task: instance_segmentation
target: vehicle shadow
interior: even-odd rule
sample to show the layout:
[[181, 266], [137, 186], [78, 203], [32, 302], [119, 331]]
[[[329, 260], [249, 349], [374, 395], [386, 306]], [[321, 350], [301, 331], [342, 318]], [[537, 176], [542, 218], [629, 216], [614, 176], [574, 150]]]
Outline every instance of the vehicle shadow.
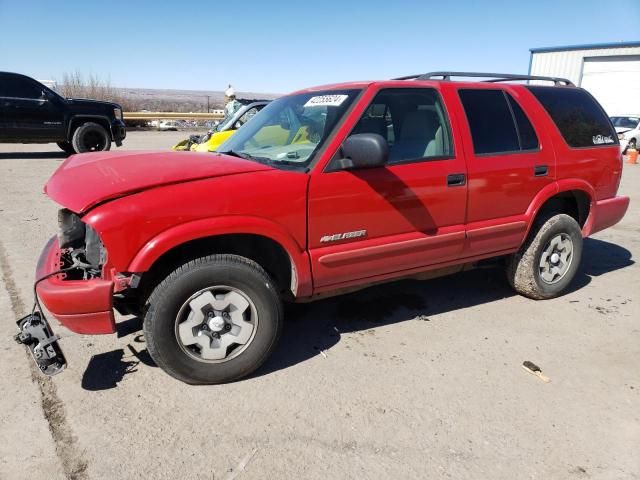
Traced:
[[81, 384], [83, 389], [91, 391], [105, 390], [117, 387], [119, 382], [123, 380], [124, 376], [136, 372], [140, 364], [150, 367], [157, 367], [144, 345], [144, 338], [140, 331], [142, 327], [142, 319], [134, 317], [118, 324], [117, 334], [118, 338], [130, 335], [134, 335], [130, 343], [125, 346], [129, 353], [125, 358], [125, 350], [121, 348], [92, 356], [83, 375]]
[[6, 160], [17, 159], [21, 160], [36, 159], [65, 159], [70, 155], [61, 151], [51, 151], [49, 152], [0, 152], [0, 160]]
[[[342, 333], [351, 333], [411, 320], [428, 322], [436, 315], [487, 303], [516, 295], [507, 282], [502, 268], [487, 268], [467, 271], [446, 277], [423, 281], [406, 280], [380, 285], [350, 294], [306, 304], [290, 304], [286, 308], [284, 332], [275, 352], [252, 377], [257, 377], [290, 367], [325, 352], [338, 343]], [[581, 268], [565, 295], [572, 293], [588, 285], [593, 278], [635, 264], [630, 251], [618, 245], [601, 240], [585, 238]]]
[[[358, 292], [305, 304], [287, 304], [285, 310], [285, 323], [282, 337], [275, 351], [263, 366], [248, 379], [263, 376], [295, 365], [327, 351], [341, 341], [341, 334], [362, 331], [410, 320], [428, 322], [439, 314], [484, 304], [516, 295], [507, 282], [502, 268], [482, 268], [431, 280], [404, 280], [375, 286]], [[96, 355], [91, 359], [83, 375], [82, 386], [87, 390], [102, 390], [116, 387], [125, 375], [136, 372], [140, 363], [152, 367], [156, 366], [144, 346], [144, 338], [141, 332], [142, 319], [135, 317], [118, 323], [118, 338], [131, 336], [132, 340], [126, 347], [131, 355], [126, 357], [123, 348]], [[593, 278], [635, 264], [630, 251], [618, 245], [597, 239], [585, 239], [581, 268], [566, 294], [571, 293], [588, 285]]]

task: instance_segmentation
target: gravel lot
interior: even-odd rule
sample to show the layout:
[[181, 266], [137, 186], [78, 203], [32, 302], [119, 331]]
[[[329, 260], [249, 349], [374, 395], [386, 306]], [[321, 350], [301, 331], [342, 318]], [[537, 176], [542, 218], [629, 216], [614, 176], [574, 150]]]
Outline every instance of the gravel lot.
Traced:
[[[640, 479], [640, 269], [635, 259], [640, 255], [640, 167], [626, 166], [620, 191], [633, 197], [629, 213], [620, 224], [586, 241], [582, 268], [570, 292], [558, 299], [538, 303], [513, 294], [500, 270], [478, 270], [430, 281], [403, 281], [336, 298], [288, 308], [284, 334], [276, 354], [251, 378], [225, 386], [192, 387], [179, 383], [155, 367], [148, 356], [138, 319], [123, 319], [118, 336], [78, 336], [59, 330], [70, 368], [52, 380], [37, 375], [25, 350], [12, 342], [16, 315], [24, 315], [31, 306], [34, 267], [43, 244], [56, 231], [56, 205], [41, 193], [44, 182], [64, 158], [55, 145], [0, 145], [0, 390], [0, 478], [148, 479], [389, 478], [519, 479]], [[185, 132], [131, 132], [122, 149], [169, 149]], [[520, 367], [526, 359], [538, 364], [552, 380], [547, 385]]]

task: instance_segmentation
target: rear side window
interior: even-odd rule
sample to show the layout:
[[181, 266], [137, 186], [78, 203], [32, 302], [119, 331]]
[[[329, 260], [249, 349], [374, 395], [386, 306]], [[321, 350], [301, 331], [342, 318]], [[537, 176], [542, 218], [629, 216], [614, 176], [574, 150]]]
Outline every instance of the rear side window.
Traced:
[[556, 125], [569, 146], [575, 148], [617, 144], [617, 138], [609, 120], [604, 111], [591, 95], [582, 89], [534, 86], [527, 87], [542, 105]]
[[0, 75], [0, 97], [35, 99], [43, 98], [43, 88], [23, 77], [12, 75]]
[[479, 155], [486, 154], [512, 153], [521, 151], [534, 150], [538, 148], [538, 139], [531, 123], [522, 109], [513, 97], [502, 90], [484, 89], [463, 89], [458, 92], [468, 120], [474, 147], [474, 152]]

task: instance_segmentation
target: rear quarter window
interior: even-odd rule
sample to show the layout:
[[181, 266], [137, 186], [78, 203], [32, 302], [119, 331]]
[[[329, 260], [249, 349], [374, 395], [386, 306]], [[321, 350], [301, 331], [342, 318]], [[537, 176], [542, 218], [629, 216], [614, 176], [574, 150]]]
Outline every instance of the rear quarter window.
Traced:
[[618, 143], [616, 134], [608, 117], [602, 108], [591, 95], [584, 90], [577, 88], [547, 87], [538, 86], [527, 87], [542, 105], [555, 123], [568, 145], [573, 148], [578, 148], [613, 145]]

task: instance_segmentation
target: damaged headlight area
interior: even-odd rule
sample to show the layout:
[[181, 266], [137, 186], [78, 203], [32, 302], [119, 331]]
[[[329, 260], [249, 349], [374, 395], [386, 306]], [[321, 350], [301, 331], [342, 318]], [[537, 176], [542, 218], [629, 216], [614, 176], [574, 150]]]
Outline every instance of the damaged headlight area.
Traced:
[[59, 227], [58, 238], [61, 251], [61, 269], [65, 269], [68, 279], [88, 279], [100, 277], [102, 267], [106, 261], [106, 250], [97, 232], [90, 226], [84, 223], [78, 215], [67, 209], [61, 209], [58, 213], [58, 221]]

